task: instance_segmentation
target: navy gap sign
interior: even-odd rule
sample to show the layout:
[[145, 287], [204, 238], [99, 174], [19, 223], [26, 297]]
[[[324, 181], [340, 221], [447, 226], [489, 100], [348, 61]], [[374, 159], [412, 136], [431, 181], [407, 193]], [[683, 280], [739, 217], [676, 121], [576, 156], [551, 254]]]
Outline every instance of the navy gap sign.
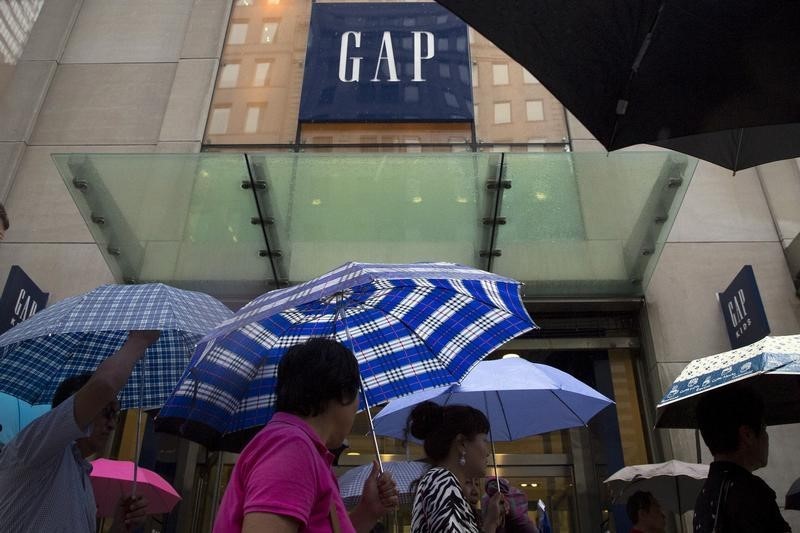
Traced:
[[465, 23], [437, 3], [313, 3], [300, 109], [300, 122], [368, 122], [473, 121], [472, 85], [468, 43], [468, 30]]

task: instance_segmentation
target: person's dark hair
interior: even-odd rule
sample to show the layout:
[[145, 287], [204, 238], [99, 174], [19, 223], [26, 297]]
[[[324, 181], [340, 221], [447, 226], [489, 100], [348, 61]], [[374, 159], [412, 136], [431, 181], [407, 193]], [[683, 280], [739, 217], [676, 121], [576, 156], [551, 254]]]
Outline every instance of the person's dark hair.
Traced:
[[761, 434], [765, 408], [762, 398], [751, 388], [746, 386], [728, 386], [704, 395], [697, 404], [696, 411], [698, 425], [704, 441], [712, 454], [727, 453], [733, 452], [739, 447], [739, 427], [744, 426], [748, 427], [757, 435]]
[[57, 388], [52, 399], [51, 406], [54, 408], [65, 401], [83, 387], [89, 380], [92, 377], [92, 373], [84, 373], [66, 379], [61, 382]]
[[291, 347], [281, 359], [278, 366], [276, 392], [277, 398], [276, 410], [306, 417], [320, 415], [332, 399], [344, 405], [351, 403], [358, 394], [360, 380], [357, 360], [350, 350], [337, 341], [321, 338], [312, 338], [305, 342]]
[[412, 436], [424, 441], [424, 449], [428, 458], [437, 463], [445, 459], [455, 438], [460, 434], [470, 440], [474, 439], [477, 434], [489, 432], [489, 422], [486, 416], [480, 411], [472, 407], [463, 405], [456, 405], [440, 406], [430, 401], [426, 401], [416, 406], [409, 416], [407, 425]]
[[5, 208], [3, 204], [1, 202], [0, 205], [0, 223], [2, 223], [3, 229], [4, 231], [9, 229], [10, 225], [9, 219]]
[[655, 502], [655, 497], [649, 492], [641, 491], [637, 491], [628, 498], [626, 505], [626, 513], [632, 524], [636, 524], [639, 519], [638, 515], [640, 510], [647, 512], [652, 504]]

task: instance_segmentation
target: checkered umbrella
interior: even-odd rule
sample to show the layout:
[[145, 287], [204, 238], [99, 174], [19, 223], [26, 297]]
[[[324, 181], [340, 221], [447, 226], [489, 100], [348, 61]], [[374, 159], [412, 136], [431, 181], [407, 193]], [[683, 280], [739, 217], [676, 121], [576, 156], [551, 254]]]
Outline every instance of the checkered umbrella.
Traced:
[[[232, 312], [220, 302], [206, 294], [181, 290], [161, 284], [105, 285], [84, 294], [65, 299], [31, 317], [0, 336], [0, 390], [32, 404], [49, 403], [62, 380], [81, 373], [93, 372], [102, 360], [117, 351], [125, 341], [129, 330], [162, 330], [161, 338], [148, 349], [118, 398], [122, 409], [134, 407], [152, 408], [161, 406], [178, 381], [187, 364], [197, 342], [216, 325], [232, 316]], [[142, 383], [141, 365], [144, 365], [144, 388], [140, 390]]]
[[454, 383], [463, 377], [477, 361], [510, 339], [535, 327], [522, 304], [518, 282], [483, 271], [451, 263], [383, 264], [349, 263], [318, 278], [297, 286], [270, 292], [248, 303], [233, 318], [220, 326], [201, 342], [172, 397], [167, 402], [156, 421], [156, 429], [180, 434], [214, 448], [237, 451], [270, 419], [274, 409], [274, 390], [278, 361], [288, 348], [315, 336], [333, 337], [352, 349], [358, 359], [366, 397], [366, 403], [376, 405], [416, 391]]
[[[431, 468], [430, 464], [420, 461], [383, 462], [384, 472], [390, 472], [395, 483], [401, 504], [412, 502], [418, 480]], [[341, 497], [347, 507], [354, 507], [359, 503], [363, 490], [364, 484], [372, 471], [373, 464], [365, 464], [351, 469], [340, 476], [338, 480]]]
[[800, 335], [769, 336], [748, 346], [691, 361], [680, 374], [657, 406], [657, 427], [670, 428], [697, 428], [695, 409], [700, 398], [709, 391], [741, 382], [755, 389], [763, 398], [766, 406], [765, 415], [767, 425], [774, 425], [800, 422]]

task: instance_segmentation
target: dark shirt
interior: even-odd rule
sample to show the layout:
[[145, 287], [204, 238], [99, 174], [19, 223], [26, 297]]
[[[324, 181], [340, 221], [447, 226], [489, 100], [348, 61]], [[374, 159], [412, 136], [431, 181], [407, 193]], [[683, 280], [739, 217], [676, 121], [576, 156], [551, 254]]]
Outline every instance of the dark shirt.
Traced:
[[713, 533], [718, 505], [720, 517], [717, 521], [716, 533], [751, 533], [755, 532], [772, 533], [781, 533], [790, 532], [791, 528], [782, 517], [776, 501], [776, 493], [761, 479], [735, 463], [718, 461], [711, 464], [708, 477], [696, 501], [693, 524], [695, 533]]

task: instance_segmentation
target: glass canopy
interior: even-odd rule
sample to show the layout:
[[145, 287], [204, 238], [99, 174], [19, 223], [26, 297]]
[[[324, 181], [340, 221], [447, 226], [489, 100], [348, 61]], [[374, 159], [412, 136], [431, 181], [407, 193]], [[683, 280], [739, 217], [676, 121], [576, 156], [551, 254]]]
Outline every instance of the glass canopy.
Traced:
[[205, 153], [193, 154], [53, 154], [53, 158], [69, 190], [118, 282], [160, 282], [205, 291], [222, 298], [249, 298], [275, 287], [305, 281], [348, 261], [386, 262], [451, 261], [478, 267], [525, 281], [525, 297], [637, 296], [643, 294], [696, 165], [695, 159], [669, 152], [602, 153], [258, 154]]

